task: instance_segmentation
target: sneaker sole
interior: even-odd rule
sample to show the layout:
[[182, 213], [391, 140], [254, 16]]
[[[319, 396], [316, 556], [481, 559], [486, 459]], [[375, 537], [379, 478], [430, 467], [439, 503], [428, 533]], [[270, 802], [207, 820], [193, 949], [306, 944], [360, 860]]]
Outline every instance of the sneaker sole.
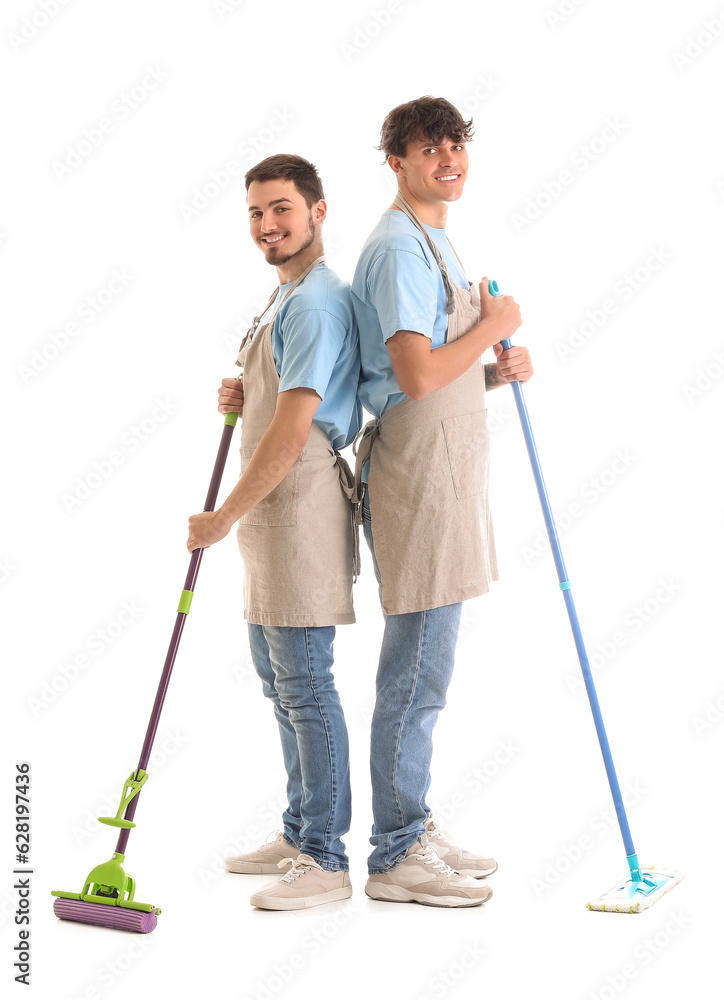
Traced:
[[466, 869], [460, 868], [454, 869], [463, 874], [478, 879], [482, 879], [486, 878], [494, 873], [498, 870], [498, 865], [492, 869], [482, 872], [478, 869]]
[[235, 862], [225, 859], [222, 864], [227, 872], [245, 874], [279, 874], [279, 869], [276, 863]]
[[370, 898], [377, 900], [403, 903], [408, 902], [415, 902], [425, 905], [449, 908], [469, 907], [481, 905], [492, 897], [492, 890], [483, 898], [467, 900], [463, 900], [458, 896], [434, 896], [422, 893], [414, 893], [400, 886], [377, 883], [374, 887], [374, 892], [370, 892], [368, 887], [365, 887], [365, 894]]
[[251, 905], [259, 908], [277, 910], [303, 909], [347, 898], [352, 895], [352, 886], [346, 886], [314, 896], [294, 898], [266, 896], [262, 893], [253, 894], [250, 898]]

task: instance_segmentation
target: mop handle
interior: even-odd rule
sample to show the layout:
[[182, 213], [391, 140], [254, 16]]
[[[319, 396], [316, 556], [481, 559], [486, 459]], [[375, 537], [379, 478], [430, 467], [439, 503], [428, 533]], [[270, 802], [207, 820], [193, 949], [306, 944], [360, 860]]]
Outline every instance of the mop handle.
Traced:
[[[587, 693], [592, 712], [623, 840], [628, 858], [635, 858], [635, 852], [621, 792], [610, 749], [582, 635], [553, 515], [542, 472], [530, 421], [524, 398], [521, 381], [512, 381], [511, 385], [523, 431], [558, 575], [559, 585], [564, 597]], [[489, 284], [489, 293], [494, 296], [501, 296], [496, 282], [491, 280]], [[500, 342], [506, 351], [512, 346], [510, 337]]]
[[[190, 607], [194, 589], [204, 549], [200, 548], [192, 552], [174, 627], [163, 668], [138, 765], [138, 770], [146, 770], [149, 761], [167, 690], [184, 626]], [[221, 440], [218, 450], [206, 499], [203, 510], [207, 512], [212, 511], [215, 506], [234, 429], [238, 418], [238, 413], [229, 413], [225, 417]], [[131, 799], [125, 811], [124, 818], [129, 821], [133, 820], [141, 792], [140, 789]], [[125, 854], [130, 828], [121, 829], [116, 848], [116, 853]]]

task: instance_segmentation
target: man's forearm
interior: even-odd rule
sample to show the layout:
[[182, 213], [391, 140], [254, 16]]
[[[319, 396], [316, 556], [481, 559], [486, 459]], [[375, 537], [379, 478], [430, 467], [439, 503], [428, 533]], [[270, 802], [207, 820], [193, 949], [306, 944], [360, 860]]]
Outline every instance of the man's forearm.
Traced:
[[483, 320], [467, 333], [450, 343], [430, 351], [429, 384], [426, 391], [430, 392], [447, 385], [463, 374], [491, 347], [500, 339], [496, 332], [496, 326], [487, 320]]
[[[404, 388], [398, 374], [398, 381], [405, 392], [413, 398], [420, 399], [432, 392], [449, 384], [463, 374], [480, 358], [483, 353], [500, 340], [497, 324], [485, 319], [455, 341], [433, 349], [429, 347], [427, 351], [418, 353], [412, 368], [408, 368], [405, 379], [408, 387]], [[405, 340], [395, 341], [403, 333], [408, 337], [420, 338], [419, 334], [402, 331], [386, 342], [394, 365], [396, 360], [395, 347], [399, 351], [405, 350]]]
[[301, 433], [290, 434], [289, 429], [280, 422], [272, 421], [257, 446], [247, 468], [229, 497], [219, 509], [218, 513], [225, 522], [232, 524], [247, 513], [279, 484], [291, 469], [306, 444], [309, 430], [303, 439]]

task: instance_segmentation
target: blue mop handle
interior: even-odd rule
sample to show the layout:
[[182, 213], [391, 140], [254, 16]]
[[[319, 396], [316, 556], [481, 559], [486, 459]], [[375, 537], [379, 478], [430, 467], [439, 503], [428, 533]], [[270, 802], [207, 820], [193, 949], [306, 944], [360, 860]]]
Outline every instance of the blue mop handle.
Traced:
[[[524, 435], [558, 575], [559, 585], [564, 597], [587, 693], [593, 716], [611, 791], [632, 877], [637, 882], [642, 878], [608, 741], [582, 635], [551, 507], [541, 469], [529, 416], [524, 399], [522, 384], [517, 380], [511, 383]], [[490, 295], [501, 296], [496, 282], [491, 280], [489, 284]], [[506, 351], [512, 346], [510, 337], [500, 342]]]

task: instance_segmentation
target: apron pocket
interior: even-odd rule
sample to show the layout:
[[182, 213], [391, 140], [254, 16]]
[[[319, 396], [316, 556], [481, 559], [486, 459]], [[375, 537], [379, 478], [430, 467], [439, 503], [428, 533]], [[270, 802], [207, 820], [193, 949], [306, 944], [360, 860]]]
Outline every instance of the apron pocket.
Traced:
[[453, 416], [441, 420], [448, 460], [455, 493], [458, 500], [484, 492], [487, 484], [487, 475], [489, 440], [485, 409], [473, 413]]
[[[239, 524], [279, 527], [296, 525], [299, 495], [300, 465], [303, 451], [286, 476], [273, 490], [240, 519]], [[241, 475], [243, 475], [255, 450], [241, 448]]]

